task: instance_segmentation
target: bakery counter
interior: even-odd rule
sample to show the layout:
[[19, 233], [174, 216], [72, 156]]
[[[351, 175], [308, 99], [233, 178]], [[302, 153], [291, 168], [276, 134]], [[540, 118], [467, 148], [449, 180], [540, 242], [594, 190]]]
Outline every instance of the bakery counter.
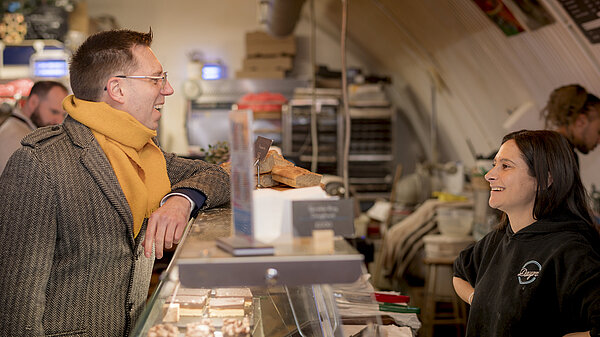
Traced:
[[342, 239], [336, 239], [331, 250], [324, 251], [315, 245], [310, 238], [296, 238], [286, 244], [275, 244], [275, 255], [234, 257], [216, 247], [214, 239], [229, 236], [231, 232], [232, 209], [212, 209], [202, 213], [188, 226], [168, 268], [161, 276], [160, 282], [132, 333], [133, 336], [171, 336], [175, 337], [192, 336], [270, 336], [331, 336], [342, 337], [343, 333], [333, 290], [329, 283], [350, 283], [356, 281], [364, 272], [361, 255]]

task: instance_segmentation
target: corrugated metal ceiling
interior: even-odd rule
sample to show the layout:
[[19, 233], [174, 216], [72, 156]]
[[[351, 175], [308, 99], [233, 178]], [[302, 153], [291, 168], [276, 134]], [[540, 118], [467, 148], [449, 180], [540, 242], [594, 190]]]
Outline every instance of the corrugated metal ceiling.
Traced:
[[[496, 148], [502, 135], [509, 131], [501, 127], [514, 109], [529, 103], [532, 107], [512, 128], [528, 128], [543, 127], [538, 115], [552, 89], [564, 84], [579, 83], [595, 93], [600, 93], [600, 46], [590, 44], [573, 24], [557, 1], [548, 0], [542, 3], [555, 19], [554, 23], [535, 30], [507, 37], [472, 0], [348, 0], [349, 8], [348, 36], [362, 51], [370, 54], [377, 63], [374, 68], [401, 75], [415, 93], [421, 104], [430, 110], [432, 77], [430, 72], [435, 69], [449, 89], [439, 91], [438, 104], [440, 132], [439, 143], [451, 142], [452, 146], [441, 147], [448, 160], [457, 156], [468, 162], [471, 155], [465, 140], [465, 134], [474, 145], [476, 152], [486, 154]], [[320, 20], [329, 20], [335, 23], [341, 22], [341, 6], [339, 0], [315, 1], [317, 9], [317, 25]], [[459, 129], [465, 132], [452, 132]]]

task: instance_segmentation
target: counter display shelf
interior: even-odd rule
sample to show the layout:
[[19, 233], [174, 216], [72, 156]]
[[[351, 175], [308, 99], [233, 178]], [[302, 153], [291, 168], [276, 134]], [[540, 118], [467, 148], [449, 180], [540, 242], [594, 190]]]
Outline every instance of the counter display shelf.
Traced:
[[[362, 257], [343, 239], [335, 240], [334, 251], [320, 252], [309, 238], [298, 238], [287, 244], [276, 244], [274, 256], [248, 257], [234, 257], [216, 247], [213, 239], [229, 236], [231, 232], [231, 209], [215, 209], [202, 213], [187, 230], [157, 288], [133, 331], [133, 336], [249, 336], [260, 337], [297, 336], [301, 337], [318, 336], [343, 336], [342, 325], [331, 283], [351, 283], [361, 278], [363, 271]], [[155, 330], [161, 329], [172, 333], [154, 334]]]
[[[176, 328], [177, 334], [164, 335], [173, 337], [192, 336], [252, 336], [256, 337], [327, 336], [342, 336], [341, 323], [335, 304], [331, 287], [324, 285], [257, 287], [217, 288], [206, 289], [200, 288], [183, 288], [176, 278], [169, 276], [161, 285], [149, 303], [132, 336], [160, 336], [151, 334], [158, 326]], [[218, 292], [228, 289], [234, 292], [249, 290], [252, 297], [241, 300], [241, 304], [233, 304], [237, 298], [225, 298], [229, 303], [225, 304], [226, 308], [221, 308], [222, 302], [216, 308], [213, 302], [224, 298], [218, 297]], [[208, 291], [208, 297], [196, 295], [198, 301], [194, 302], [189, 295], [179, 295], [182, 289], [184, 294], [194, 291]], [[238, 333], [228, 333], [228, 325], [238, 326]], [[206, 334], [192, 334], [191, 330], [205, 330]]]

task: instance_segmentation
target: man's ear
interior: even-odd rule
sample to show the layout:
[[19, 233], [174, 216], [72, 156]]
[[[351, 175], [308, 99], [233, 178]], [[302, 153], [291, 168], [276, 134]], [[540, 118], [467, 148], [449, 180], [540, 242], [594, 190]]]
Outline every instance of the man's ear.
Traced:
[[583, 127], [587, 125], [589, 123], [590, 119], [585, 113], [580, 113], [576, 118], [574, 123], [576, 127]]
[[37, 94], [33, 94], [27, 99], [26, 104], [30, 109], [30, 111], [32, 111], [36, 108], [37, 108], [40, 103], [40, 98]]
[[113, 77], [113, 78], [109, 79], [106, 86], [106, 91], [108, 95], [112, 100], [121, 104], [125, 102], [123, 88], [121, 87], [121, 83], [118, 79]]

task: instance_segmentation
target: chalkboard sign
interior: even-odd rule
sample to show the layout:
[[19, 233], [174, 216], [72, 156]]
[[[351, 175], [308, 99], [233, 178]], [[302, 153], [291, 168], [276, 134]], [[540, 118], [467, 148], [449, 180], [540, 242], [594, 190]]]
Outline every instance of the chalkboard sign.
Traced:
[[68, 14], [64, 8], [60, 7], [42, 5], [34, 10], [26, 16], [27, 26], [28, 25], [26, 39], [52, 39], [64, 42], [64, 38], [68, 30]]
[[353, 204], [352, 199], [341, 199], [339, 200], [295, 200], [292, 204], [294, 236], [310, 236], [314, 230], [332, 229], [336, 235], [349, 237], [354, 235], [354, 223]]
[[570, 16], [590, 42], [591, 43], [596, 43], [600, 42], [600, 18], [598, 14], [600, 11], [600, 2], [596, 1], [578, 0], [559, 0], [559, 1], [565, 10]]

